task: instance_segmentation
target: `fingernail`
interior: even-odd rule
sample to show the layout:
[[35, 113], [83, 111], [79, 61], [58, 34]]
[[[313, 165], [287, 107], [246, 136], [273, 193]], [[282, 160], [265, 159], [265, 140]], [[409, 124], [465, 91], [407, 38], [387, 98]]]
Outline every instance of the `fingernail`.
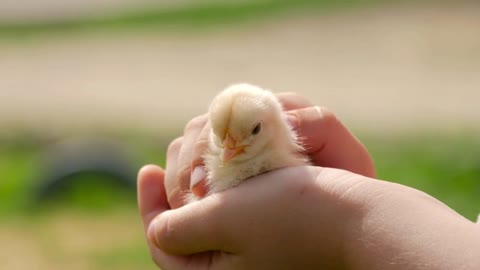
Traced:
[[155, 233], [156, 229], [157, 221], [155, 218], [150, 224], [147, 230], [147, 236], [150, 241], [155, 245], [158, 246], [158, 242], [156, 238]]
[[190, 189], [191, 189], [195, 186], [202, 180], [206, 178], [206, 174], [205, 167], [203, 166], [196, 166], [193, 171], [191, 175], [190, 184]]
[[298, 126], [298, 120], [296, 115], [292, 114], [287, 114], [287, 120], [290, 125], [293, 129], [296, 129]]

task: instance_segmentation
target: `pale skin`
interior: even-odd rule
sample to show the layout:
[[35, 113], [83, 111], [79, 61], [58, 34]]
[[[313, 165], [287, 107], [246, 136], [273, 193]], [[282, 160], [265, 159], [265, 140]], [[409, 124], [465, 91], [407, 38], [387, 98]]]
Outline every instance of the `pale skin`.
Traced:
[[404, 186], [375, 179], [375, 172], [372, 160], [364, 146], [327, 109], [319, 109], [300, 96], [293, 94], [282, 94], [278, 97], [290, 114], [298, 132], [304, 138], [304, 143], [314, 166], [281, 169], [252, 178], [236, 187], [184, 206], [183, 194], [191, 190], [200, 195], [205, 193], [203, 181], [191, 187], [190, 175], [194, 167], [202, 164], [201, 154], [206, 145], [206, 116], [197, 117], [188, 124], [183, 137], [173, 141], [168, 150], [166, 170], [154, 165], [147, 165], [140, 170], [138, 178], [138, 194], [139, 206], [152, 258], [162, 269], [446, 269], [480, 269], [480, 226], [466, 219], [439, 201], [420, 191]]

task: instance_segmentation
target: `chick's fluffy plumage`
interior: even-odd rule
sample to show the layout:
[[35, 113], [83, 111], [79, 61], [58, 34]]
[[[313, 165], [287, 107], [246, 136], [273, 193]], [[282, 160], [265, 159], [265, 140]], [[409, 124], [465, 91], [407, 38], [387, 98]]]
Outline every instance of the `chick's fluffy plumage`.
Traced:
[[265, 172], [284, 167], [306, 165], [309, 161], [303, 153], [303, 147], [299, 144], [297, 135], [290, 125], [280, 103], [272, 92], [247, 84], [236, 84], [227, 88], [216, 96], [209, 107], [209, 118], [211, 129], [208, 148], [203, 156], [207, 173], [207, 183], [209, 190], [209, 194], [222, 191], [237, 185], [246, 179]]

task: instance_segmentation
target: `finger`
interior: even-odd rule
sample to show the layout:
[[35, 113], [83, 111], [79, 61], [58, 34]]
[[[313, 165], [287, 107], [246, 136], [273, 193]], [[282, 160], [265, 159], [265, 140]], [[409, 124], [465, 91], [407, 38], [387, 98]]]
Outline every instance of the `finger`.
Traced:
[[167, 150], [166, 164], [165, 187], [168, 200], [172, 208], [180, 207], [183, 203], [183, 199], [181, 198], [182, 194], [177, 182], [178, 168], [177, 163], [178, 165], [178, 158], [184, 137], [180, 137], [171, 142]]
[[147, 241], [150, 252], [152, 258], [156, 265], [161, 269], [183, 269], [187, 270], [192, 269], [192, 270], [201, 269], [207, 269], [207, 266], [211, 264], [211, 258], [212, 254], [205, 253], [195, 254], [185, 256], [169, 254], [155, 246], [152, 241]]
[[[157, 215], [169, 209], [164, 186], [165, 172], [160, 167], [153, 165], [146, 165], [139, 170], [137, 184], [137, 195], [139, 211], [141, 216], [144, 227], [145, 234], [148, 240], [147, 230], [150, 223]], [[164, 261], [168, 261], [169, 257], [153, 245], [151, 241], [147, 240], [150, 252], [153, 259], [158, 266], [162, 266], [165, 265]]]
[[[191, 187], [191, 190], [194, 195], [199, 198], [201, 198], [205, 197], [208, 193], [208, 187], [206, 179], [206, 176], [204, 176], [198, 183]], [[205, 175], [207, 174], [205, 173], [204, 173]], [[200, 178], [199, 176], [198, 178]]]
[[179, 193], [175, 195], [179, 198], [168, 198], [176, 202], [181, 202], [178, 206], [175, 202], [175, 207], [184, 205], [184, 199], [186, 196], [186, 194], [190, 192], [190, 181], [192, 173], [192, 154], [194, 146], [195, 145], [202, 130], [206, 124], [208, 119], [206, 115], [202, 115], [194, 118], [187, 124], [184, 131], [184, 135], [178, 158], [177, 165], [177, 174], [175, 180], [175, 186], [179, 191]]
[[294, 124], [302, 143], [306, 149], [307, 153], [315, 165], [343, 169], [369, 177], [375, 177], [375, 171], [373, 162], [367, 150], [361, 142], [337, 119], [335, 115], [326, 108], [316, 107], [310, 107], [287, 112], [294, 117]]
[[165, 252], [157, 248], [148, 236], [148, 229], [149, 225], [154, 218], [165, 211], [169, 210], [169, 208], [164, 185], [165, 172], [159, 167], [155, 165], [147, 165], [139, 170], [137, 185], [139, 211], [141, 216], [147, 238], [147, 242], [153, 261], [160, 267], [166, 269], [196, 269], [195, 266], [208, 264], [204, 262], [207, 258], [200, 257], [200, 260], [197, 259], [198, 265], [191, 265], [192, 257], [177, 256], [165, 253]]
[[279, 101], [282, 105], [285, 111], [293, 110], [298, 109], [309, 107], [314, 105], [308, 100], [308, 99], [302, 96], [292, 92], [288, 92], [284, 93], [280, 93], [276, 94], [276, 96]]
[[167, 200], [164, 185], [165, 173], [163, 169], [155, 165], [146, 165], [139, 170], [137, 184], [137, 197], [139, 210], [145, 229], [146, 229], [153, 218], [160, 213], [169, 209], [170, 208]]
[[209, 139], [211, 128], [210, 124], [208, 122], [203, 128], [194, 145], [192, 151], [191, 164], [192, 172], [190, 186], [191, 191], [198, 197], [202, 197], [207, 194], [206, 179], [207, 174], [204, 165], [203, 155], [208, 147]]
[[222, 204], [219, 201], [214, 199], [214, 196], [210, 196], [201, 201], [189, 204], [177, 209], [165, 212], [158, 216], [151, 224], [149, 230], [149, 238], [155, 239], [154, 243], [162, 250], [170, 254], [179, 255], [188, 255], [213, 250], [229, 251], [229, 247], [225, 247], [225, 234], [221, 224], [223, 224]]

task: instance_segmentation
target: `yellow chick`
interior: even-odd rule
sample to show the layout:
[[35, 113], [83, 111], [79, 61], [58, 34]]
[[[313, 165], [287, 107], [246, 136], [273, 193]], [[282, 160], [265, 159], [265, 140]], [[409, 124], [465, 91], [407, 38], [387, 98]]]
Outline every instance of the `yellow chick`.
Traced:
[[208, 148], [203, 156], [207, 175], [207, 184], [210, 194], [222, 191], [237, 185], [246, 179], [265, 172], [284, 167], [305, 165], [309, 163], [307, 158], [303, 153], [303, 147], [299, 144], [297, 135], [289, 123], [280, 103], [272, 92], [260, 88], [249, 84], [236, 84], [227, 88], [216, 96], [210, 105], [208, 114], [211, 127]]

